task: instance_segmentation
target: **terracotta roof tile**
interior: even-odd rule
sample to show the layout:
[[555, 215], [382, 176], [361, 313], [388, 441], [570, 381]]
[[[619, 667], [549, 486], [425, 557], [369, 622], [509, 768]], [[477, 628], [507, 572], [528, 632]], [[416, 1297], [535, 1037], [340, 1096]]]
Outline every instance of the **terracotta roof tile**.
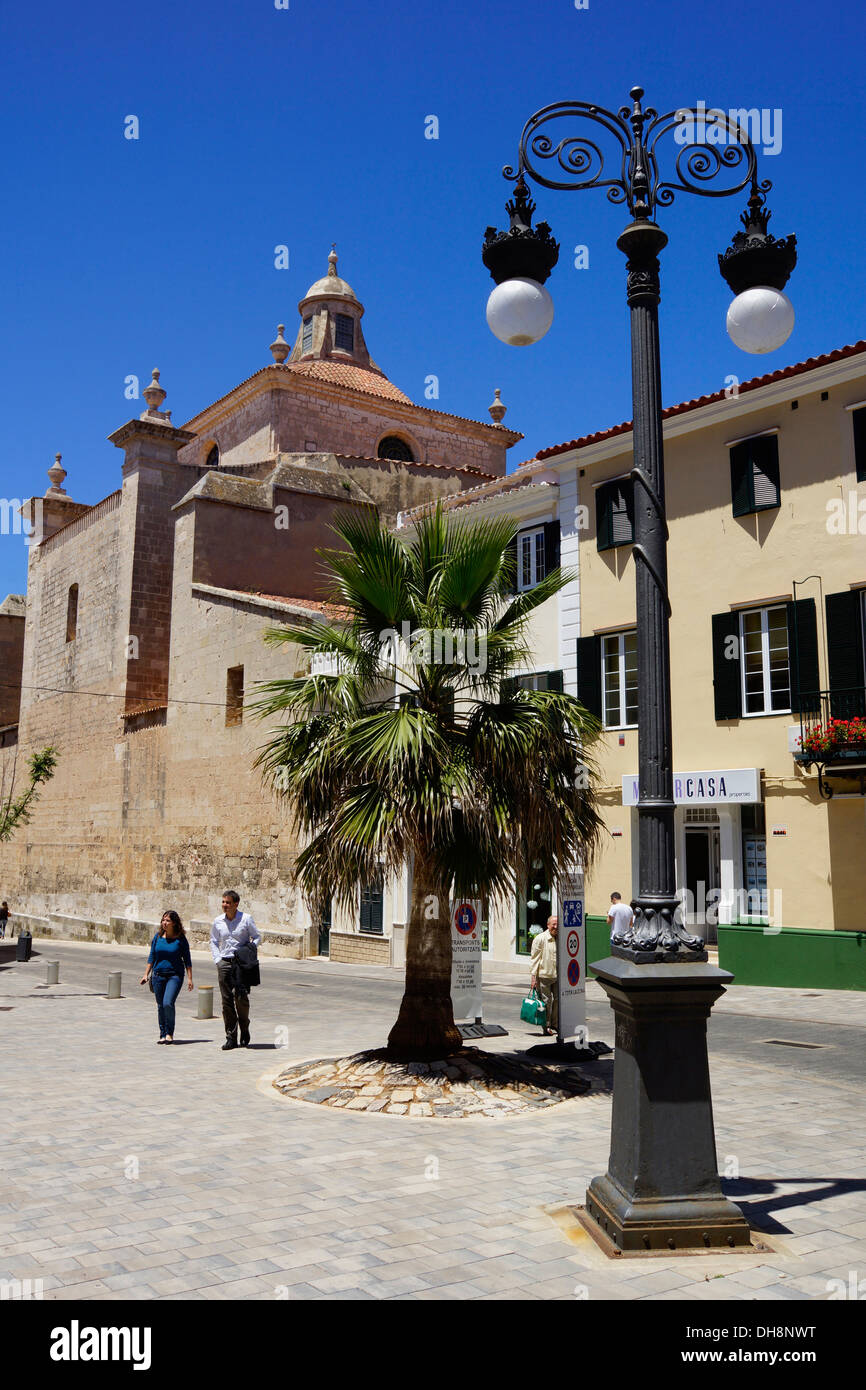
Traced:
[[332, 360], [313, 359], [306, 362], [285, 363], [286, 368], [292, 372], [317, 378], [387, 399], [395, 400], [412, 405], [410, 398], [391, 382], [382, 372], [350, 363]]
[[338, 619], [347, 616], [349, 610], [339, 605], [329, 602], [269, 593], [264, 593], [257, 591], [233, 590], [240, 597], [251, 597], [267, 602], [274, 602], [308, 610], [312, 613], [331, 618]]
[[[743, 382], [738, 386], [738, 395], [758, 389], [771, 383], [796, 376], [825, 365], [866, 352], [866, 339], [855, 343]], [[632, 420], [539, 451], [536, 458], [524, 461], [518, 466], [523, 467], [533, 463], [573, 449], [590, 445], [632, 430]], [[664, 420], [724, 399], [725, 389], [664, 408], [662, 414]]]

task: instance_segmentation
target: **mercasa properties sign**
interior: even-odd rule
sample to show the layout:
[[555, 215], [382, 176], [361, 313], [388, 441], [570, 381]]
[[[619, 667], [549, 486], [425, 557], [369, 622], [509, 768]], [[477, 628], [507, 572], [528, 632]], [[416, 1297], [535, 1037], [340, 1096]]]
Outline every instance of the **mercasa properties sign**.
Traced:
[[[760, 768], [724, 770], [717, 769], [673, 774], [673, 790], [674, 800], [677, 805], [716, 805], [732, 803], [757, 803], [761, 802]], [[623, 794], [622, 803], [625, 807], [639, 804], [639, 777], [635, 774], [622, 777]]]

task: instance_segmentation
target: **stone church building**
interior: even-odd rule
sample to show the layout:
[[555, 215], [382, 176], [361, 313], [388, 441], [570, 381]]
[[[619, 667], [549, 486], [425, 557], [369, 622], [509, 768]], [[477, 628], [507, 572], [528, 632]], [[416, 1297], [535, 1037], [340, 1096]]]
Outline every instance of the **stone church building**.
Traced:
[[[171, 420], [157, 370], [144, 392], [147, 409], [108, 436], [122, 452], [120, 486], [94, 506], [76, 502], [58, 455], [45, 495], [25, 503], [24, 514], [36, 531], [30, 547], [27, 600], [11, 595], [0, 607], [0, 652], [6, 673], [0, 710], [0, 774], [22, 786], [28, 754], [53, 743], [60, 760], [28, 823], [0, 848], [0, 893], [20, 922], [29, 916], [35, 933], [144, 940], [162, 911], [174, 906], [191, 925], [214, 917], [223, 888], [234, 885], [278, 951], [317, 950], [318, 934], [289, 879], [295, 848], [285, 813], [252, 766], [265, 729], [243, 708], [258, 681], [295, 674], [293, 649], [265, 646], [264, 629], [329, 612], [317, 549], [336, 544], [330, 525], [345, 508], [371, 508], [392, 524], [401, 511], [505, 475], [507, 449], [523, 436], [504, 427], [498, 393], [487, 422], [464, 419], [413, 403], [370, 358], [362, 325], [363, 307], [330, 253], [327, 272], [299, 302], [300, 321], [293, 347], [279, 331], [269, 350], [273, 359], [179, 428]], [[391, 948], [382, 921], [398, 931], [406, 916], [406, 884], [376, 885], [360, 897], [357, 911], [331, 924], [334, 957], [386, 961]]]

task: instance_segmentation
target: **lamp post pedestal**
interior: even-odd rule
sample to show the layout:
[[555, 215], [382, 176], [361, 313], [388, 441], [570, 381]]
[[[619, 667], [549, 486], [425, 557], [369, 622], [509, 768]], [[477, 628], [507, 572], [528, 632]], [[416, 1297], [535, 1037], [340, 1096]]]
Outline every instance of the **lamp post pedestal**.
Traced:
[[750, 1228], [739, 1208], [723, 1196], [718, 1175], [705, 1027], [713, 1005], [733, 978], [732, 973], [703, 962], [640, 964], [614, 956], [592, 965], [614, 1009], [616, 1026], [611, 1148], [607, 1173], [592, 1180], [586, 1195], [586, 1212], [614, 1246], [622, 1252], [745, 1246], [750, 1244]]

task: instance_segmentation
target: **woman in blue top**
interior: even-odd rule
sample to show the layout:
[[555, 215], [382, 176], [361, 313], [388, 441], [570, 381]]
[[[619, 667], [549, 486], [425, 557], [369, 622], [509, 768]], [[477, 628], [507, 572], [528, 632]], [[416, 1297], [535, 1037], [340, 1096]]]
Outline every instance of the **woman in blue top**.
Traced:
[[192, 969], [189, 945], [178, 913], [171, 910], [163, 914], [159, 931], [153, 938], [145, 974], [140, 981], [142, 985], [151, 981], [157, 1005], [160, 1034], [158, 1043], [172, 1044], [175, 1026], [175, 1001], [183, 983], [184, 971], [187, 975], [189, 991], [193, 989]]

